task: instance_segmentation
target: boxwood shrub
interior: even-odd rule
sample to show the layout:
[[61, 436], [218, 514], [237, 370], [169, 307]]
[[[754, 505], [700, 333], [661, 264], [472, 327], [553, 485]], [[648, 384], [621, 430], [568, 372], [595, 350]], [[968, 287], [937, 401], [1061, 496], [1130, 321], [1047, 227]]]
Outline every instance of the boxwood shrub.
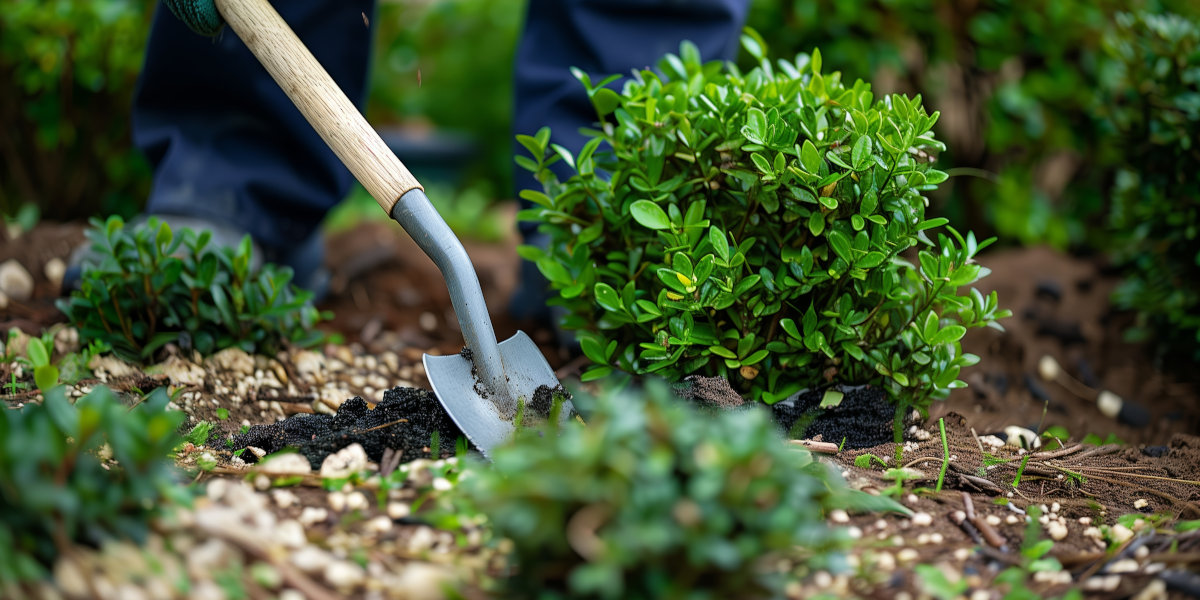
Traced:
[[[845, 83], [840, 73], [823, 73], [819, 49], [791, 60], [769, 61], [762, 41], [749, 29], [742, 43], [759, 65], [744, 74], [735, 65], [702, 61], [694, 45], [683, 43], [679, 54], [663, 57], [656, 70], [635, 71], [618, 92], [610, 86], [616, 76], [597, 82], [576, 71], [600, 118], [578, 154], [549, 142], [549, 130], [517, 138], [531, 153], [516, 160], [535, 173], [545, 189], [520, 192], [536, 205], [522, 213], [550, 237], [548, 248], [522, 247], [522, 256], [535, 262], [560, 297], [552, 301], [568, 309], [562, 326], [577, 331], [583, 352], [595, 363], [586, 378], [603, 377], [615, 369], [633, 373], [655, 373], [674, 379], [693, 373], [727, 377], [739, 392], [771, 403], [803, 389], [835, 382], [882, 385], [903, 406], [923, 408], [962, 383], [957, 375], [979, 358], [962, 352], [959, 341], [969, 327], [992, 326], [1009, 311], [999, 309], [997, 296], [966, 287], [989, 272], [972, 260], [989, 243], [945, 226], [946, 219], [925, 217], [926, 193], [948, 177], [931, 165], [944, 146], [930, 133], [939, 113], [927, 114], [919, 97], [875, 96], [866, 82]], [[562, 180], [549, 166], [565, 161], [571, 176]]]

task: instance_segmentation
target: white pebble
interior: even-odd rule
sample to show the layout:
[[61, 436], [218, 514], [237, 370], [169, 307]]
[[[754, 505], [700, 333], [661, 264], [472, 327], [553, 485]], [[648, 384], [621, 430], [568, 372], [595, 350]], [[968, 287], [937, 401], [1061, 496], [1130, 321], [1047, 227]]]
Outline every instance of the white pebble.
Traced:
[[278, 506], [285, 509], [299, 502], [298, 496], [290, 490], [282, 489], [277, 489], [272, 491], [272, 496]]
[[1060, 521], [1052, 521], [1046, 528], [1047, 531], [1051, 538], [1056, 541], [1060, 541], [1066, 538], [1068, 534], [1068, 530], [1065, 524]]
[[1108, 390], [1102, 390], [1098, 396], [1097, 401], [1097, 406], [1102, 413], [1109, 418], [1116, 419], [1119, 414], [1124, 401], [1120, 396]]
[[363, 582], [366, 575], [362, 567], [355, 563], [343, 560], [330, 563], [325, 569], [324, 574], [325, 580], [340, 591], [344, 591], [354, 588]]
[[310, 573], [317, 571], [321, 569], [331, 562], [332, 558], [328, 553], [314, 546], [306, 545], [291, 554], [290, 560], [294, 566], [305, 572]]
[[1131, 529], [1121, 524], [1115, 524], [1110, 530], [1113, 541], [1117, 544], [1122, 544], [1132, 538], [1134, 533]]
[[943, 534], [935, 532], [930, 535], [930, 543], [937, 545], [944, 543], [944, 538]]
[[299, 522], [307, 528], [317, 523], [325, 521], [328, 517], [328, 512], [325, 508], [308, 506], [303, 509], [299, 518]]
[[849, 521], [849, 517], [848, 513], [844, 510], [840, 509], [836, 509], [830, 512], [830, 520], [835, 523], [846, 523]]
[[276, 540], [284, 546], [290, 548], [299, 548], [304, 546], [307, 542], [307, 538], [303, 527], [299, 521], [291, 519], [287, 519], [279, 523], [274, 529], [274, 536]]
[[912, 525], [924, 527], [932, 524], [932, 517], [928, 513], [922, 512], [917, 512], [911, 516]]
[[986, 515], [985, 520], [989, 525], [997, 526], [1001, 524], [1001, 521], [999, 517], [995, 515]]
[[356, 492], [352, 492], [345, 495], [346, 501], [346, 509], [353, 511], [361, 511], [367, 509], [369, 505], [367, 498], [362, 493]]
[[888, 552], [881, 552], [876, 555], [876, 564], [880, 571], [889, 572], [894, 570], [896, 566], [895, 558]]
[[1106, 576], [1094, 576], [1089, 578], [1083, 582], [1083, 589], [1091, 591], [1112, 591], [1116, 590], [1120, 583], [1121, 578], [1117, 575], [1108, 575]]
[[1106, 570], [1109, 573], [1132, 573], [1137, 571], [1139, 566], [1137, 560], [1130, 558], [1126, 558], [1112, 562], [1114, 563], [1109, 564]]
[[1042, 379], [1046, 381], [1054, 381], [1058, 376], [1060, 372], [1060, 367], [1057, 361], [1051, 355], [1043, 355], [1039, 361], [1038, 366], [1038, 372]]
[[1135, 499], [1134, 506], [1136, 509], [1140, 510], [1148, 506], [1149, 502], [1143, 498]]
[[899, 551], [896, 556], [899, 563], [908, 563], [915, 562], [919, 557], [918, 551], [913, 548], [904, 548]]
[[393, 519], [399, 520], [408, 516], [411, 514], [411, 508], [408, 504], [401, 502], [392, 502], [387, 505], [387, 516]]
[[327, 501], [331, 509], [337, 512], [341, 512], [345, 510], [347, 502], [346, 501], [346, 495], [339, 491], [330, 492], [327, 498]]

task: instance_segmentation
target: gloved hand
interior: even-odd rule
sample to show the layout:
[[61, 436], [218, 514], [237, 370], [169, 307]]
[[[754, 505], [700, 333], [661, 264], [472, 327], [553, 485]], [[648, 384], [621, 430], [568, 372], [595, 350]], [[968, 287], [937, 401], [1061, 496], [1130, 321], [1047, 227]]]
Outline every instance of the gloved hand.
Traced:
[[170, 11], [196, 33], [207, 36], [215, 36], [225, 24], [216, 7], [214, 0], [162, 0]]

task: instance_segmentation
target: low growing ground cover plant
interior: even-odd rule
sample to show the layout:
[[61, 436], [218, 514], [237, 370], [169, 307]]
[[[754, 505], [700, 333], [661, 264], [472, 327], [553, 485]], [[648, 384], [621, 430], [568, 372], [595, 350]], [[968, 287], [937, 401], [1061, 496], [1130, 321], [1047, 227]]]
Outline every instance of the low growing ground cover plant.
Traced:
[[[653, 379], [644, 390], [604, 391], [594, 398], [576, 397], [574, 402], [589, 415], [587, 426], [572, 421], [555, 432], [524, 428], [513, 442], [495, 450], [491, 467], [479, 465], [459, 485], [471, 504], [489, 517], [495, 535], [512, 540], [516, 572], [504, 582], [513, 598], [756, 598], [780, 593], [785, 577], [808, 575], [812, 570], [844, 567], [840, 553], [851, 541], [846, 531], [829, 526], [823, 514], [831, 508], [906, 511], [892, 501], [847, 488], [830, 467], [785, 444], [765, 409], [710, 414], [699, 411], [675, 398], [665, 383]], [[779, 572], [778, 560], [791, 559], [792, 571]]]
[[[760, 40], [750, 31], [742, 40], [759, 65], [744, 74], [734, 66], [702, 62], [694, 45], [683, 43], [680, 54], [665, 56], [657, 71], [636, 71], [619, 92], [578, 72], [601, 121], [578, 155], [549, 142], [549, 130], [518, 138], [532, 154], [516, 159], [542, 181], [545, 191], [525, 190], [521, 196], [537, 204], [521, 216], [538, 221], [551, 240], [547, 248], [522, 247], [522, 256], [535, 262], [561, 297], [552, 301], [569, 310], [562, 326], [578, 331], [583, 352], [596, 364], [585, 377], [603, 377], [614, 369], [678, 379], [689, 374], [725, 376], [740, 393], [771, 403], [804, 389], [832, 383], [873, 384], [888, 389], [900, 412], [910, 405], [924, 411], [931, 401], [964, 384], [957, 375], [979, 358], [962, 352], [959, 341], [969, 327], [992, 326], [1009, 312], [999, 308], [995, 293], [985, 295], [968, 286], [989, 272], [972, 260], [989, 243], [947, 228], [933, 235], [947, 220], [925, 218], [926, 192], [948, 177], [930, 164], [943, 146], [930, 131], [939, 114], [927, 114], [919, 99], [898, 95], [876, 98], [866, 83], [845, 84], [840, 73], [823, 73], [819, 51], [772, 64]], [[574, 172], [563, 181], [548, 167], [561, 160]]]
[[209, 245], [210, 233], [184, 229], [174, 233], [168, 224], [152, 217], [143, 225], [126, 227], [122, 219], [114, 216], [103, 222], [95, 219], [86, 234], [99, 261], [84, 264], [80, 289], [57, 303], [83, 339], [98, 339], [110, 345], [114, 352], [130, 360], [145, 360], [169, 342], [207, 354], [227, 347], [238, 347], [246, 351], [273, 354], [284, 343], [310, 348], [325, 338], [314, 326], [322, 316], [311, 303], [312, 293], [291, 285], [292, 269], [266, 264], [256, 271], [251, 271], [252, 247], [247, 236], [237, 248], [219, 248]]
[[72, 403], [61, 385], [45, 392], [45, 402], [28, 404], [19, 409], [0, 409], [0, 506], [0, 589], [7, 592], [22, 581], [42, 578], [57, 554], [75, 543], [96, 544], [111, 537], [142, 538], [147, 531], [149, 519], [157, 513], [167, 487], [177, 485], [169, 452], [182, 440], [176, 432], [185, 414], [165, 409], [169, 399], [164, 388], [154, 391], [132, 409], [102, 386]]

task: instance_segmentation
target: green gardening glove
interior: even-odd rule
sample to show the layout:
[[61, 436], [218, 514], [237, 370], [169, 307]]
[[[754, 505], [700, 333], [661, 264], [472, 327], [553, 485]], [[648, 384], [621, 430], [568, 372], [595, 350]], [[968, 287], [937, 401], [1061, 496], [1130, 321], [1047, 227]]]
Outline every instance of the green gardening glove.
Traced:
[[170, 11], [195, 32], [207, 36], [215, 36], [225, 24], [217, 9], [213, 0], [162, 0]]

